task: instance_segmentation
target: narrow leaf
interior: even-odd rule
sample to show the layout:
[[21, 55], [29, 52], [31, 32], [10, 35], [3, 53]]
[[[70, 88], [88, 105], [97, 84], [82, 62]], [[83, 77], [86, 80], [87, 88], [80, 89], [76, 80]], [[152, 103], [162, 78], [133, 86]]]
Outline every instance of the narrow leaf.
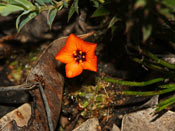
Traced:
[[99, 1], [94, 0], [90, 0], [93, 2], [93, 6], [97, 8], [99, 7]]
[[37, 3], [43, 6], [45, 5], [44, 1], [42, 0], [36, 0]]
[[108, 26], [108, 28], [110, 28], [119, 20], [115, 15], [111, 20]]
[[78, 15], [79, 13], [79, 11], [78, 0], [75, 0], [74, 5], [75, 10]]
[[28, 9], [31, 10], [36, 7], [29, 1], [27, 0], [14, 0], [14, 1]]
[[52, 0], [43, 0], [44, 3], [52, 3]]
[[143, 42], [145, 42], [150, 36], [152, 32], [152, 26], [150, 25], [146, 27], [143, 27]]
[[13, 0], [1, 0], [4, 2], [8, 4], [15, 5], [19, 4]]
[[19, 6], [7, 4], [8, 5], [0, 5], [0, 13], [2, 16], [6, 16], [10, 14], [15, 12], [24, 10], [25, 9]]
[[170, 21], [173, 20], [174, 20], [174, 14], [172, 13], [170, 8], [161, 8], [159, 11], [159, 12], [167, 17]]
[[79, 10], [78, 4], [78, 0], [75, 0], [72, 4], [69, 10], [68, 17], [68, 21], [69, 21], [71, 17], [72, 17], [75, 12], [78, 14], [79, 13], [78, 8]]
[[105, 1], [106, 0], [98, 0], [99, 2], [103, 4]]
[[64, 0], [63, 1], [63, 6], [66, 8], [68, 8], [68, 3]]
[[75, 9], [73, 4], [72, 4], [70, 10], [69, 8], [68, 18], [68, 22], [72, 16], [75, 12]]
[[31, 11], [25, 11], [17, 17], [16, 22], [16, 27], [18, 31], [19, 28], [19, 24], [21, 17], [29, 13]]
[[164, 0], [163, 3], [170, 7], [175, 7], [175, 0]]
[[110, 13], [104, 6], [102, 6], [98, 8], [92, 15], [92, 17], [97, 17], [107, 15]]
[[134, 8], [136, 9], [142, 7], [144, 7], [145, 6], [147, 1], [145, 0], [137, 0], [135, 3]]
[[55, 9], [49, 10], [49, 12], [47, 16], [47, 22], [51, 30], [52, 24], [53, 22], [57, 13], [58, 9], [56, 7]]
[[34, 12], [30, 13], [24, 20], [23, 19], [19, 25], [18, 32], [22, 29], [25, 24], [26, 24], [36, 16], [37, 16], [37, 12]]

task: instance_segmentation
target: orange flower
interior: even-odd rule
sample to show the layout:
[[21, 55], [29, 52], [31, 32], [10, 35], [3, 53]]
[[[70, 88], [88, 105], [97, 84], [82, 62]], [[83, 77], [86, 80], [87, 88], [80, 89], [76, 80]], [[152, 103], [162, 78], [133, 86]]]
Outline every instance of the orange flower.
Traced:
[[74, 34], [70, 34], [66, 41], [66, 43], [64, 47], [60, 50], [56, 56], [56, 60], [57, 60], [66, 64], [65, 71], [66, 69], [66, 75], [68, 78], [72, 78], [81, 74], [83, 70], [83, 69], [92, 71], [97, 72], [97, 56], [95, 56], [95, 51], [97, 44], [92, 43], [88, 42], [85, 41], [81, 39], [75, 35]]

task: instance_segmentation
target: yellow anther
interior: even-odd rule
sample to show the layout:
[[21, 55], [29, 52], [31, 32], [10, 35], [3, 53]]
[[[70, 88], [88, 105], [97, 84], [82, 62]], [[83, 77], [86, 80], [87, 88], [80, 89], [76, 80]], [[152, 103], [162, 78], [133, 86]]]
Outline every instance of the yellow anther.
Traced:
[[82, 63], [82, 60], [79, 60], [79, 63]]
[[76, 51], [73, 51], [73, 54], [76, 55], [77, 55]]
[[85, 58], [84, 54], [82, 57], [83, 58]]
[[79, 51], [79, 54], [82, 54], [82, 51]]
[[74, 58], [76, 62], [77, 59], [78, 58]]

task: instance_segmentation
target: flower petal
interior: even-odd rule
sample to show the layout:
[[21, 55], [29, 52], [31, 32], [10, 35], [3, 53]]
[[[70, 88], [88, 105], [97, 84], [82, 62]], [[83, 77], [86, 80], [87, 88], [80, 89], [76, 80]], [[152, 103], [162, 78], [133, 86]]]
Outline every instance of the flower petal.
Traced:
[[83, 69], [82, 65], [79, 64], [75, 62], [71, 62], [73, 63], [66, 64], [65, 71], [66, 69], [66, 75], [68, 78], [72, 78], [81, 74], [83, 70]]
[[94, 56], [94, 58], [89, 59], [85, 62], [83, 64], [83, 69], [90, 70], [96, 72], [97, 72], [97, 56]]
[[73, 34], [70, 34], [68, 38], [67, 39], [65, 47], [69, 50], [72, 51], [76, 51], [77, 49], [82, 51], [85, 52], [89, 52], [89, 53], [94, 55], [95, 47], [96, 49], [97, 44], [92, 43], [88, 42], [85, 41]]
[[86, 42], [82, 45], [83, 49], [84, 51], [85, 49], [87, 59], [91, 59], [91, 58], [95, 57], [95, 51], [97, 44]]
[[69, 52], [69, 50], [67, 50], [64, 46], [58, 53], [55, 58], [57, 58], [55, 59], [63, 63], [64, 63], [68, 64], [66, 63], [71, 63], [74, 59], [73, 60], [72, 52]]
[[83, 41], [83, 40], [76, 36], [77, 35], [71, 34], [70, 34], [67, 39], [66, 42], [65, 48], [66, 47], [69, 51], [73, 51], [72, 52], [77, 50], [77, 49], [81, 50], [81, 45]]

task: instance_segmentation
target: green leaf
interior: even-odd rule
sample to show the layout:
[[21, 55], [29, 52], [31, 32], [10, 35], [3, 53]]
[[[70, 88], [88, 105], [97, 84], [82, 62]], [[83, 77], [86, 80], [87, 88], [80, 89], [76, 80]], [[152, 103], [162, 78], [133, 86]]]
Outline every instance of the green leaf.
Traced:
[[34, 0], [39, 3], [38, 4], [42, 5], [43, 7], [45, 4], [46, 3], [42, 0]]
[[97, 17], [107, 15], [110, 13], [104, 6], [102, 6], [98, 8], [92, 15], [92, 17]]
[[54, 20], [58, 10], [56, 7], [55, 9], [49, 10], [49, 12], [47, 16], [47, 22], [51, 30], [51, 28], [52, 24]]
[[68, 3], [64, 0], [63, 1], [63, 6], [66, 8], [68, 8]]
[[13, 0], [24, 7], [29, 10], [33, 10], [35, 7], [30, 1], [26, 0]]
[[108, 28], [111, 28], [119, 19], [115, 16], [114, 16], [109, 23]]
[[3, 2], [9, 4], [13, 5], [17, 5], [18, 3], [13, 0], [2, 0]]
[[93, 2], [93, 6], [97, 8], [99, 7], [99, 1], [95, 0], [90, 0]]
[[75, 9], [72, 3], [70, 10], [69, 8], [68, 18], [68, 22], [72, 16], [75, 12]]
[[44, 3], [52, 3], [52, 0], [43, 0]]
[[97, 0], [101, 3], [104, 3], [106, 1], [104, 0]]
[[143, 30], [143, 42], [145, 42], [150, 36], [152, 32], [152, 26], [150, 25], [145, 27], [144, 25]]
[[79, 11], [78, 0], [75, 0], [74, 3], [74, 7], [77, 14], [79, 14]]
[[115, 32], [117, 29], [117, 27], [116, 26], [112, 26], [111, 29], [112, 37], [113, 37]]
[[24, 8], [14, 5], [6, 4], [8, 5], [2, 5], [1, 3], [0, 8], [0, 13], [2, 16], [6, 16], [10, 14], [15, 12], [24, 10]]
[[69, 10], [68, 17], [68, 21], [69, 21], [71, 17], [72, 17], [75, 12], [78, 14], [79, 13], [78, 0], [75, 0], [72, 4], [70, 9]]
[[144, 7], [146, 4], [146, 0], [137, 0], [135, 3], [134, 8], [136, 9], [142, 7]]
[[163, 3], [170, 7], [175, 7], [175, 0], [163, 0]]
[[174, 19], [174, 15], [170, 10], [170, 8], [161, 8], [159, 11], [160, 13], [166, 16], [169, 20], [173, 20]]
[[37, 16], [37, 12], [31, 12], [25, 19], [21, 21], [19, 25], [18, 32], [22, 29], [25, 24], [26, 24], [36, 16]]
[[26, 15], [31, 11], [25, 11], [17, 17], [16, 22], [16, 27], [18, 31], [19, 28], [19, 23], [22, 16]]
[[87, 101], [83, 101], [82, 106], [84, 108], [88, 106], [89, 104], [89, 102]]

